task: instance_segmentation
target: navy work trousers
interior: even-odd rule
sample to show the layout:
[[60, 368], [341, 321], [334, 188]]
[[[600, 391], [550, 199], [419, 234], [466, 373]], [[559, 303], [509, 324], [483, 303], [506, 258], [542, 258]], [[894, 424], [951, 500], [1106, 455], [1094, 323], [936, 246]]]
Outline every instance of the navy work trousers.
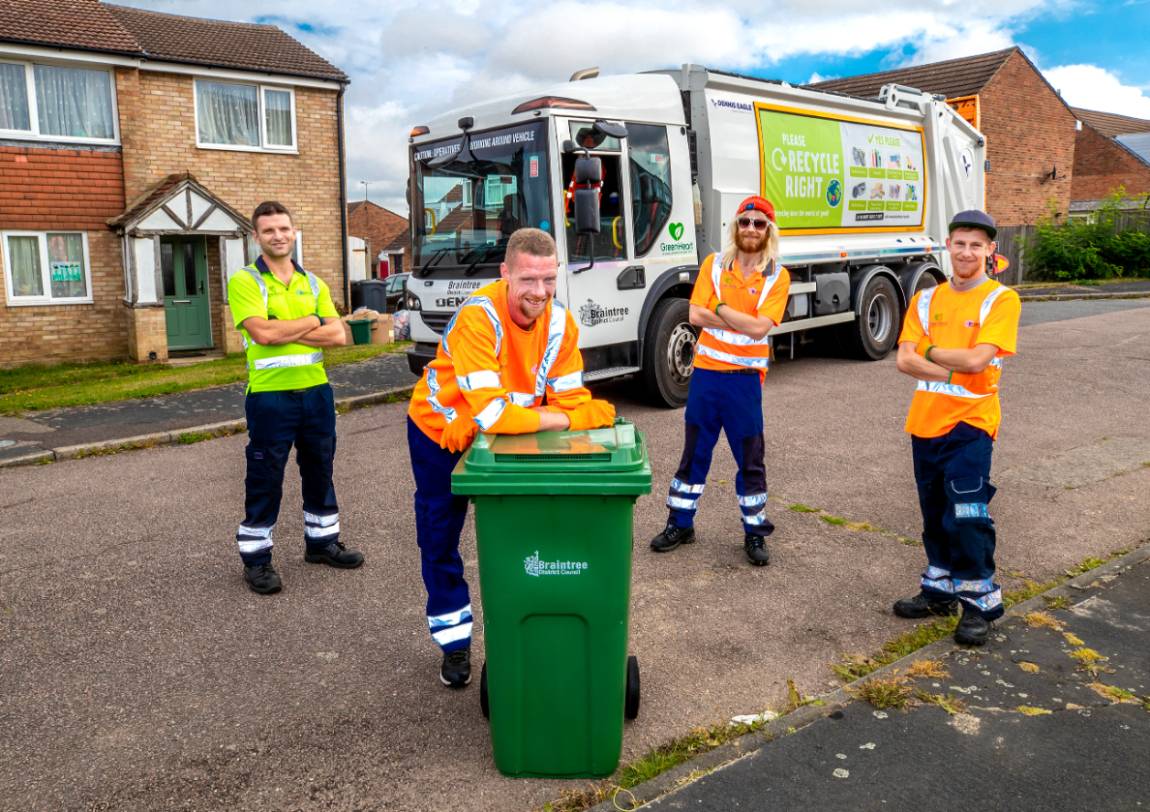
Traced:
[[245, 517], [236, 534], [240, 555], [247, 567], [271, 562], [273, 530], [280, 510], [284, 470], [294, 444], [301, 478], [306, 542], [309, 546], [322, 547], [339, 540], [339, 516], [332, 476], [336, 444], [334, 395], [327, 383], [301, 390], [248, 393], [245, 403], [249, 440], [246, 450]]
[[446, 652], [469, 647], [471, 642], [472, 618], [468, 585], [463, 575], [464, 567], [459, 551], [460, 538], [467, 514], [468, 499], [451, 493], [451, 473], [463, 453], [443, 450], [408, 417], [407, 428], [411, 464], [416, 486], [414, 497], [417, 539], [420, 550], [422, 576], [427, 593], [426, 614], [432, 638]]
[[995, 527], [987, 507], [997, 490], [990, 482], [993, 441], [987, 432], [965, 423], [959, 423], [948, 434], [935, 438], [912, 437], [914, 469], [924, 526], [923, 537], [928, 565], [922, 576], [922, 590], [934, 599], [960, 599], [990, 621], [1004, 614], [1000, 587], [994, 580]]
[[766, 537], [775, 530], [766, 514], [767, 486], [765, 473], [761, 379], [757, 371], [724, 372], [695, 368], [692, 374], [685, 413], [685, 438], [683, 454], [668, 494], [669, 521], [679, 527], [692, 527], [720, 431], [724, 432], [738, 468], [735, 484], [745, 533]]

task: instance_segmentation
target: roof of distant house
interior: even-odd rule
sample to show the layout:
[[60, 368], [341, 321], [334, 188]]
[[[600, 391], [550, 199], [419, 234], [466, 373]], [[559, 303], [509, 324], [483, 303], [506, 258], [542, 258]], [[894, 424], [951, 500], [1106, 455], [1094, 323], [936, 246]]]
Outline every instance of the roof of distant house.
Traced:
[[1122, 134], [1115, 137], [1115, 140], [1128, 150], [1133, 153], [1145, 163], [1150, 164], [1150, 132], [1136, 132], [1138, 133]]
[[954, 98], [976, 94], [985, 87], [1011, 55], [1021, 51], [1016, 47], [994, 52], [888, 71], [828, 80], [812, 83], [810, 87], [822, 90], [831, 90], [866, 98], [876, 98], [882, 86], [894, 83]]
[[1102, 135], [1113, 138], [1119, 135], [1150, 131], [1150, 120], [1142, 119], [1118, 114], [1089, 110], [1081, 108], [1072, 108], [1072, 110], [1079, 119], [1095, 129]]
[[280, 29], [271, 25], [205, 19], [150, 11], [102, 3], [97, 0], [0, 0], [0, 41], [6, 41], [127, 55], [160, 61], [209, 66], [347, 82], [347, 75]]

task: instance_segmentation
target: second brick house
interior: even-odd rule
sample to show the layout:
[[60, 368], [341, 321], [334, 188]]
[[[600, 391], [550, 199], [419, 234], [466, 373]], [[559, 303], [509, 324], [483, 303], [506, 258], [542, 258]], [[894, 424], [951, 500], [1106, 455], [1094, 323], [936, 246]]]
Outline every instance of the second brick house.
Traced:
[[162, 360], [172, 352], [240, 349], [226, 301], [227, 277], [255, 257], [247, 217], [260, 200], [276, 198], [293, 210], [300, 232], [299, 259], [331, 285], [336, 302], [346, 301], [342, 107], [347, 75], [274, 26], [189, 18], [82, 0], [8, 0], [0, 6], [0, 272], [4, 279], [0, 309], [0, 364], [127, 357]]
[[1115, 114], [1076, 108], [1074, 112], [1083, 124], [1077, 136], [1071, 206], [1073, 212], [1090, 212], [1097, 208], [1100, 202], [1120, 187], [1124, 188], [1127, 208], [1150, 208], [1150, 120]]

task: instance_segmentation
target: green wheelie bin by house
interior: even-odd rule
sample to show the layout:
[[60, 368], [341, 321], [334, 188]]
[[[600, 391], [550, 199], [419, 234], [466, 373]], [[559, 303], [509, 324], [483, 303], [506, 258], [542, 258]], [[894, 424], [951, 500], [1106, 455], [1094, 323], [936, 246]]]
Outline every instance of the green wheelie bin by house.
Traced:
[[627, 655], [633, 531], [633, 505], [639, 495], [651, 492], [651, 470], [642, 436], [631, 423], [618, 419], [613, 426], [596, 430], [489, 436], [480, 434], [452, 474], [452, 490], [474, 502], [486, 657], [480, 683], [481, 704], [489, 719], [496, 766], [508, 776], [599, 777], [613, 773], [620, 759], [624, 717], [634, 719], [639, 709], [638, 659]]

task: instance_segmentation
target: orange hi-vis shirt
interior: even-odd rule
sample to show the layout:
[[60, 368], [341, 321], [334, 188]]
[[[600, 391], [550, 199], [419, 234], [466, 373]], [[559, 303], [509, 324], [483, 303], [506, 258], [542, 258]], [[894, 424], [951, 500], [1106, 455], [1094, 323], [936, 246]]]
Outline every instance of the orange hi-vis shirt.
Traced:
[[[720, 254], [711, 254], [702, 264], [689, 302], [713, 311], [720, 301], [737, 311], [750, 315], [770, 318], [777, 326], [784, 316], [789, 294], [790, 274], [786, 268], [776, 264], [773, 273], [766, 275], [757, 273], [745, 278], [736, 260], [732, 268], [722, 269]], [[755, 368], [764, 379], [771, 359], [769, 335], [757, 340], [738, 332], [710, 327], [701, 329], [695, 353], [694, 366], [701, 369], [724, 371]]]
[[929, 333], [930, 342], [940, 348], [965, 349], [981, 344], [991, 344], [998, 348], [998, 352], [984, 371], [976, 376], [969, 387], [951, 383], [919, 381], [908, 414], [905, 430], [914, 436], [928, 438], [944, 436], [961, 421], [984, 430], [995, 439], [1002, 417], [998, 389], [1004, 358], [1016, 353], [1021, 301], [1015, 291], [993, 280], [988, 279], [977, 287], [965, 292], [958, 292], [949, 283], [922, 291], [913, 297], [907, 311], [899, 342], [916, 344]]
[[462, 304], [445, 329], [434, 360], [429, 363], [413, 393], [408, 414], [426, 436], [439, 443], [444, 427], [462, 413], [470, 416], [484, 433], [503, 434], [533, 433], [539, 429], [540, 415], [531, 409], [544, 403], [567, 411], [590, 401], [590, 392], [583, 386], [583, 362], [578, 346], [578, 328], [568, 309], [553, 299], [530, 331], [516, 325], [509, 314], [506, 281], [500, 280], [480, 288]]

